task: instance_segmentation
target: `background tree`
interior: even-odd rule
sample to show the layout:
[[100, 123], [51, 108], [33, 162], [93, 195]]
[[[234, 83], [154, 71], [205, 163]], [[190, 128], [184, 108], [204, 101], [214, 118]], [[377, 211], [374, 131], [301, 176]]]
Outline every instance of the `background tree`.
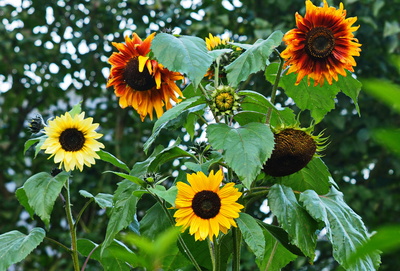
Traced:
[[[121, 110], [111, 88], [106, 90], [105, 84], [109, 71], [108, 58], [114, 50], [110, 42], [122, 42], [124, 36], [136, 32], [143, 37], [154, 31], [172, 29], [175, 33], [205, 37], [210, 33], [228, 35], [234, 40], [252, 42], [259, 38], [267, 38], [275, 29], [288, 30], [295, 26], [294, 12], [304, 13], [304, 1], [259, 0], [255, 1], [149, 1], [145, 0], [135, 1], [56, 1], [22, 0], [21, 2], [0, 1], [0, 34], [1, 38], [0, 59], [3, 64], [0, 68], [0, 170], [0, 233], [15, 229], [25, 232], [34, 225], [16, 199], [14, 193], [32, 173], [51, 170], [53, 165], [42, 156], [32, 161], [33, 151], [23, 156], [23, 144], [31, 136], [27, 128], [29, 119], [40, 112], [45, 119], [62, 113], [82, 99], [86, 113], [100, 122], [105, 144], [108, 150], [132, 166], [135, 162], [144, 160], [143, 144], [151, 132], [152, 123], [146, 120], [143, 124], [134, 110]], [[400, 127], [399, 114], [362, 91], [359, 98], [362, 118], [359, 118], [349, 98], [339, 94], [337, 105], [317, 128], [326, 129], [325, 134], [330, 136], [331, 145], [324, 153], [323, 160], [328, 164], [332, 174], [344, 193], [346, 202], [361, 216], [369, 229], [373, 230], [382, 225], [400, 223], [400, 218], [396, 215], [400, 210], [399, 160], [373, 139], [373, 131], [382, 127]], [[363, 45], [361, 56], [357, 60], [356, 74], [361, 81], [365, 78], [373, 77], [399, 84], [400, 66], [399, 47], [400, 29], [398, 15], [400, 11], [400, 0], [390, 0], [371, 1], [367, 0], [343, 1], [350, 16], [358, 16], [357, 24], [362, 25], [355, 35]], [[32, 255], [20, 265], [23, 269], [45, 269], [67, 268], [70, 263], [68, 256], [57, 253], [48, 241], [45, 249]], [[109, 174], [103, 174], [93, 169], [84, 179], [74, 178], [74, 188], [106, 193], [115, 190], [117, 179]], [[90, 212], [86, 212], [80, 225], [92, 240], [101, 242], [104, 236], [106, 215], [93, 205]], [[323, 267], [336, 268], [335, 262], [326, 248], [328, 244], [322, 239], [319, 245], [321, 253], [313, 267], [300, 259], [285, 269], [319, 270]], [[254, 90], [268, 95], [270, 87], [261, 74], [256, 74], [246, 83]], [[65, 221], [55, 215], [52, 219], [52, 235], [63, 239]], [[390, 270], [400, 265], [398, 257], [383, 256], [381, 270]], [[253, 205], [253, 213], [261, 219], [270, 216], [259, 210], [262, 200]], [[165, 176], [180, 168], [179, 164], [163, 168]], [[277, 97], [282, 104], [291, 104], [283, 92]], [[139, 206], [144, 211], [149, 204], [144, 197]], [[111, 169], [109, 165], [98, 161], [100, 167]], [[158, 143], [169, 144], [159, 137]], [[184, 131], [176, 131], [177, 135], [185, 135]], [[55, 207], [62, 208], [60, 200]], [[329, 1], [337, 6], [339, 1]], [[128, 150], [121, 147], [133, 146]], [[247, 264], [253, 264], [250, 257]], [[76, 190], [71, 195], [79, 195]], [[80, 203], [77, 197], [73, 202]], [[306, 121], [310, 116], [304, 115]], [[250, 268], [244, 263], [244, 268]]]

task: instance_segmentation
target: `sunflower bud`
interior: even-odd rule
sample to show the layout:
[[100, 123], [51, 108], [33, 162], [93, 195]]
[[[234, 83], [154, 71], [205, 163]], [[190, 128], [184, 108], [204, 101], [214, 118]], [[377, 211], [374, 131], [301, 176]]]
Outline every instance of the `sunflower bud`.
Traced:
[[214, 112], [221, 115], [230, 115], [239, 108], [239, 101], [240, 97], [238, 96], [233, 88], [229, 86], [224, 86], [222, 85], [215, 89], [211, 95], [212, 99], [212, 102], [211, 106]]
[[317, 136], [312, 135], [303, 129], [297, 128], [286, 128], [274, 134], [275, 140], [275, 147], [271, 156], [264, 165], [263, 170], [266, 174], [275, 177], [280, 177], [290, 175], [303, 169], [311, 160], [315, 156], [317, 152], [323, 150], [326, 146], [320, 146], [326, 142], [326, 138], [321, 138], [321, 134]]
[[40, 132], [45, 126], [42, 116], [39, 114], [38, 114], [33, 118], [31, 120], [28, 128], [29, 130], [32, 134], [36, 134]]

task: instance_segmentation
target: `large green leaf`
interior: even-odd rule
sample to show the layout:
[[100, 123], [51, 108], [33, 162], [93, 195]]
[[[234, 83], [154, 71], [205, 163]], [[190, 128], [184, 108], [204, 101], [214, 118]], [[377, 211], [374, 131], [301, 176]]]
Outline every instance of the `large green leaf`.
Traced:
[[137, 266], [139, 260], [136, 254], [134, 253], [127, 247], [119, 241], [113, 240], [111, 244], [101, 253], [101, 246], [87, 239], [80, 239], [77, 241], [79, 253], [86, 257], [90, 256], [91, 259], [96, 260], [102, 265], [105, 271], [127, 271], [131, 270], [128, 263], [132, 266]]
[[152, 240], [154, 240], [158, 234], [158, 233], [163, 231], [167, 229], [167, 228], [171, 226], [171, 223], [168, 218], [165, 212], [159, 203], [155, 203], [151, 208], [147, 210], [145, 215], [140, 222], [140, 233], [145, 236]]
[[201, 97], [200, 96], [196, 96], [191, 98], [190, 98], [183, 101], [177, 105], [165, 112], [155, 123], [153, 127], [152, 134], [145, 143], [144, 146], [144, 151], [147, 152], [152, 144], [158, 136], [163, 128], [168, 128], [171, 124], [172, 121], [182, 114], [182, 112], [190, 108], [194, 105], [198, 105], [198, 101], [199, 101]]
[[236, 220], [239, 228], [243, 236], [243, 238], [246, 243], [252, 251], [256, 257], [256, 258], [260, 260], [264, 257], [265, 249], [266, 242], [265, 242], [263, 230], [253, 217], [245, 213], [240, 213], [240, 216]]
[[6, 270], [9, 266], [22, 260], [28, 256], [43, 240], [45, 236], [45, 231], [41, 228], [33, 228], [29, 234], [27, 235], [15, 230], [0, 235], [0, 270]]
[[284, 267], [290, 262], [298, 257], [285, 248], [274, 235], [269, 232], [266, 228], [262, 228], [263, 234], [264, 235], [263, 239], [265, 242], [265, 254], [260, 258], [256, 259], [256, 262], [260, 269], [260, 270], [271, 271], [280, 271]]
[[280, 224], [283, 229], [288, 232], [291, 243], [297, 246], [304, 254], [312, 260], [314, 257], [317, 236], [316, 231], [318, 228], [318, 224], [298, 202], [292, 189], [288, 187], [278, 184], [276, 184], [271, 187], [268, 198], [270, 207], [273, 214], [277, 217]]
[[101, 253], [104, 253], [104, 249], [108, 247], [112, 242], [117, 233], [118, 233], [129, 225], [134, 219], [136, 212], [136, 205], [138, 201], [138, 197], [133, 194], [140, 186], [128, 180], [123, 180], [122, 182], [118, 183], [118, 187], [114, 194], [114, 206], [112, 209], [107, 227], [105, 239], [102, 245]]
[[27, 180], [22, 188], [24, 189], [29, 205], [34, 211], [42, 220], [49, 227], [50, 220], [50, 216], [53, 209], [54, 204], [70, 174], [63, 171], [54, 177], [49, 174], [44, 172], [38, 173], [32, 176]]
[[360, 109], [358, 103], [358, 96], [361, 90], [362, 85], [361, 82], [354, 78], [352, 73], [348, 71], [347, 72], [347, 76], [343, 77], [344, 76], [339, 76], [339, 79], [335, 84], [342, 92], [352, 99], [353, 102], [359, 115], [360, 115]]
[[34, 211], [31, 206], [30, 206], [28, 201], [29, 201], [25, 191], [22, 186], [16, 190], [15, 194], [17, 198], [20, 203], [25, 209], [29, 214], [32, 219], [33, 217], [35, 212]]
[[308, 190], [302, 193], [299, 199], [310, 215], [316, 220], [324, 223], [327, 231], [327, 238], [331, 241], [333, 248], [333, 256], [342, 266], [348, 270], [362, 271], [367, 270], [374, 270], [379, 266], [380, 260], [378, 252], [370, 253], [366, 258], [359, 258], [355, 263], [350, 264], [349, 259], [352, 253], [360, 246], [367, 242], [369, 239], [367, 230], [361, 219], [343, 200], [343, 194], [334, 187], [332, 187], [330, 192], [323, 196], [319, 196], [314, 190]]
[[181, 36], [177, 37], [173, 35], [165, 33], [161, 33], [156, 35], [152, 42], [151, 49], [158, 61], [171, 70], [180, 72], [186, 74], [188, 78], [192, 81], [196, 88], [203, 78], [211, 64], [213, 60], [212, 56], [208, 54], [205, 41], [197, 37], [189, 36]]
[[112, 154], [102, 150], [101, 150], [97, 152], [97, 153], [102, 160], [106, 162], [110, 163], [115, 166], [126, 171], [127, 173], [130, 170], [128, 166], [113, 155]]
[[385, 147], [391, 152], [396, 153], [394, 154], [400, 155], [400, 146], [399, 142], [400, 136], [400, 129], [377, 129], [373, 131], [373, 137], [377, 142]]
[[207, 127], [207, 136], [211, 146], [215, 149], [223, 149], [224, 151], [223, 155], [227, 164], [228, 164], [243, 181], [244, 185], [248, 188], [259, 173], [264, 163], [270, 156], [272, 152], [274, 144], [274, 136], [270, 129], [266, 124], [260, 123], [250, 123], [241, 127], [237, 128], [230, 127], [225, 124], [212, 124]]
[[243, 53], [234, 61], [226, 67], [227, 74], [227, 78], [230, 85], [236, 86], [242, 81], [246, 80], [249, 75], [251, 74], [265, 69], [266, 66], [269, 65], [269, 57], [275, 48], [281, 44], [283, 35], [282, 31], [275, 31], [265, 40], [258, 40], [249, 48]]
[[331, 176], [327, 167], [320, 158], [313, 158], [303, 169], [293, 174], [284, 177], [278, 178], [279, 182], [284, 185], [290, 187], [294, 190], [299, 191], [312, 190], [316, 191], [317, 194], [321, 195], [325, 194], [329, 192], [330, 183], [329, 181]]

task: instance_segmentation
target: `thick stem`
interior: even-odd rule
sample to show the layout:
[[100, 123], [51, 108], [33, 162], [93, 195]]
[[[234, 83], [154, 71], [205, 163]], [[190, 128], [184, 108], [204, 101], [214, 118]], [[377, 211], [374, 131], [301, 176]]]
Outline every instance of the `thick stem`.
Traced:
[[233, 250], [232, 267], [232, 271], [239, 271], [240, 269], [240, 257], [241, 239], [241, 233], [239, 229], [235, 227], [232, 228], [233, 240]]
[[[271, 93], [271, 99], [270, 101], [273, 106], [275, 103], [276, 94], [279, 83], [281, 76], [282, 71], [284, 63], [284, 59], [280, 58], [280, 62], [275, 80]], [[270, 107], [267, 112], [266, 119], [266, 123], [269, 125], [272, 112], [272, 108]]]
[[72, 215], [70, 197], [69, 181], [68, 179], [65, 185], [66, 191], [65, 205], [67, 221], [69, 226], [71, 238], [71, 253], [73, 261], [74, 271], [78, 271], [80, 270], [79, 265], [79, 260], [78, 256], [77, 243], [76, 228], [75, 228], [73, 219]]
[[220, 271], [220, 260], [221, 262], [220, 255], [220, 247], [215, 237], [213, 241], [208, 238], [207, 238], [209, 249], [210, 254], [212, 262], [213, 271]]

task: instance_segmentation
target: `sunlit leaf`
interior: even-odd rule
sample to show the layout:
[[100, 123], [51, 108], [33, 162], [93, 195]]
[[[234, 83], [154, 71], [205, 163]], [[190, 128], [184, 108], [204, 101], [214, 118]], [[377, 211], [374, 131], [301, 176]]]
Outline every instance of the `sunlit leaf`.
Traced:
[[381, 101], [392, 108], [398, 112], [400, 112], [400, 86], [397, 84], [384, 79], [376, 78], [372, 78], [368, 79], [362, 79], [361, 81], [363, 86], [363, 90], [377, 99]]
[[220, 149], [224, 150], [223, 155], [227, 163], [243, 181], [244, 185], [249, 188], [251, 184], [260, 171], [264, 163], [270, 156], [272, 152], [274, 144], [274, 137], [270, 129], [266, 124], [260, 123], [250, 123], [241, 127], [237, 128], [230, 127], [225, 124], [212, 124], [207, 127], [207, 136], [211, 145], [215, 149]]
[[165, 33], [161, 33], [156, 35], [152, 42], [151, 49], [158, 61], [170, 70], [180, 72], [186, 74], [193, 83], [196, 88], [212, 63], [213, 57], [208, 54], [205, 41], [197, 37], [191, 36], [184, 36], [184, 35], [177, 37], [173, 35]]
[[21, 261], [29, 255], [43, 240], [45, 236], [45, 231], [41, 228], [35, 228], [32, 229], [30, 233], [27, 235], [15, 230], [0, 235], [0, 270], [5, 270], [13, 264]]
[[275, 31], [265, 40], [257, 40], [254, 45], [249, 48], [243, 53], [234, 61], [226, 67], [227, 74], [227, 78], [230, 85], [235, 86], [239, 84], [242, 81], [246, 80], [249, 75], [251, 74], [265, 69], [266, 66], [269, 65], [269, 57], [275, 48], [281, 44], [283, 35], [282, 31]]
[[389, 129], [378, 129], [374, 130], [372, 134], [374, 139], [380, 144], [387, 148], [387, 150], [394, 153], [398, 155], [400, 155], [400, 146], [399, 142], [400, 136], [400, 129], [391, 129], [387, 128]]
[[361, 219], [343, 200], [343, 194], [334, 187], [332, 187], [330, 192], [323, 196], [319, 196], [314, 190], [308, 190], [302, 193], [299, 199], [310, 215], [316, 220], [324, 223], [327, 231], [327, 238], [331, 241], [333, 248], [333, 257], [345, 268], [351, 270], [374, 270], [379, 266], [380, 260], [378, 252], [370, 253], [367, 257], [358, 259], [353, 263], [348, 262], [351, 255], [357, 248], [369, 240], [367, 229]]
[[169, 189], [167, 191], [165, 187], [160, 185], [157, 185], [153, 188], [149, 188], [149, 192], [150, 191], [166, 201], [167, 202], [173, 206], [175, 205], [175, 201], [178, 190], [177, 192], [177, 186], [173, 186]]

